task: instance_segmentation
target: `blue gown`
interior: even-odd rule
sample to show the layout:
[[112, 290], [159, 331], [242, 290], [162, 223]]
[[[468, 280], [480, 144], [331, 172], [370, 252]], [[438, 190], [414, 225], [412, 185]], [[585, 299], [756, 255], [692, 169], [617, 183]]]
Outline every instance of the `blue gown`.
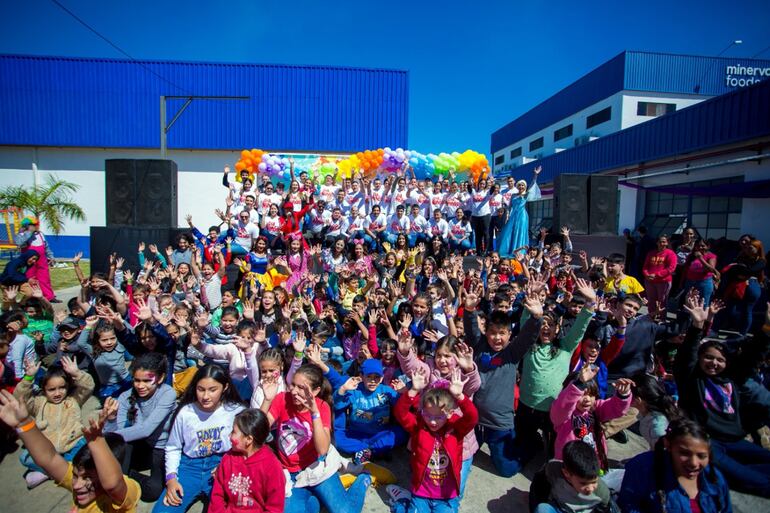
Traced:
[[525, 196], [518, 195], [511, 197], [511, 203], [509, 219], [502, 231], [498, 249], [499, 255], [504, 258], [513, 258], [515, 250], [524, 246], [528, 246], [530, 243], [528, 214], [526, 208], [526, 202], [540, 199], [541, 194], [535, 178], [529, 188]]

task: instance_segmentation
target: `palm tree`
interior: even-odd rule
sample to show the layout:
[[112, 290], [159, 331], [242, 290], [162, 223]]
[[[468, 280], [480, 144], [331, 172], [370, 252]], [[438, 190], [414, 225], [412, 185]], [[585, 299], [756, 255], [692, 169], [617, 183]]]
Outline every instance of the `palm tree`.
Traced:
[[31, 189], [23, 186], [10, 186], [0, 189], [0, 208], [7, 208], [16, 207], [27, 213], [31, 214], [47, 224], [53, 234], [58, 236], [63, 230], [65, 221], [69, 219], [80, 221], [85, 220], [85, 214], [81, 207], [71, 199], [70, 195], [78, 191], [81, 186], [60, 179], [54, 175], [47, 175], [42, 185], [35, 184]]

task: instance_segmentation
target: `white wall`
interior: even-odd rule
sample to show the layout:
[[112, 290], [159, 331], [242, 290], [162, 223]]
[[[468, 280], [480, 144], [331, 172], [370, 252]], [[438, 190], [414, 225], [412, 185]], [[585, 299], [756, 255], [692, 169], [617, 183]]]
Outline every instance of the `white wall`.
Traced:
[[[684, 184], [692, 182], [737, 176], [743, 176], [746, 182], [770, 179], [770, 159], [730, 164], [706, 169], [696, 169], [689, 173], [678, 173], [647, 178], [632, 182], [646, 187]], [[766, 242], [770, 241], [770, 198], [743, 198], [740, 222], [740, 233], [750, 233]], [[643, 191], [620, 186], [621, 198], [619, 232], [622, 233], [623, 228], [634, 228], [642, 219], [636, 215], [636, 204], [643, 201]], [[754, 153], [737, 151], [726, 154], [689, 162], [691, 167], [756, 155]], [[647, 170], [644, 174], [660, 173], [669, 170], [683, 168], [684, 164], [657, 167]], [[766, 152], [770, 151], [770, 146], [766, 146]], [[634, 202], [634, 209], [629, 205]], [[644, 210], [642, 205], [640, 211]]]
[[[36, 163], [42, 180], [49, 174], [54, 174], [60, 178], [80, 185], [80, 190], [73, 196], [86, 213], [85, 222], [70, 221], [66, 224], [64, 236], [89, 236], [89, 226], [105, 226], [106, 210], [104, 164], [105, 159], [124, 158], [159, 158], [159, 150], [130, 150], [116, 149], [0, 147], [0, 186], [33, 184], [32, 162]], [[207, 227], [216, 221], [213, 211], [217, 208], [224, 208], [224, 201], [227, 191], [221, 184], [223, 167], [228, 164], [233, 170], [241, 152], [170, 150], [168, 157], [178, 164], [178, 221], [180, 226], [186, 226], [185, 215], [190, 213], [197, 225]], [[230, 173], [230, 180], [234, 180], [234, 173]]]
[[703, 101], [709, 97], [697, 96], [693, 95], [689, 96], [676, 95], [664, 93], [648, 93], [624, 92], [622, 96], [622, 108], [621, 129], [625, 129], [656, 118], [652, 116], [641, 116], [637, 115], [638, 102], [672, 103], [676, 105], [677, 111]]

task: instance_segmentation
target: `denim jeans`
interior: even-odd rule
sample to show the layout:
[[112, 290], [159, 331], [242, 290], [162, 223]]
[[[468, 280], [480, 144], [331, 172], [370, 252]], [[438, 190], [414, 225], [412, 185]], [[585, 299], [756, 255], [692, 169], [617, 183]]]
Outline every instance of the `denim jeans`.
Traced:
[[711, 296], [713, 295], [714, 283], [712, 278], [708, 278], [703, 280], [686, 280], [684, 284], [682, 297], [687, 297], [688, 291], [692, 288], [698, 291], [701, 297], [703, 298], [705, 307], [709, 307]]
[[428, 239], [427, 235], [423, 233], [417, 233], [413, 232], [408, 234], [407, 239], [410, 247], [416, 247], [420, 242], [427, 243]]
[[213, 473], [223, 456], [219, 454], [200, 458], [190, 458], [183, 454], [178, 470], [178, 481], [183, 490], [182, 503], [178, 506], [167, 506], [163, 504], [162, 496], [155, 504], [152, 513], [175, 512], [184, 512], [195, 502], [200, 499], [206, 505], [212, 492], [213, 480]]
[[395, 502], [391, 508], [391, 513], [457, 513], [459, 506], [459, 501], [457, 498], [449, 499], [435, 499], [413, 496], [410, 501], [403, 500]]
[[[338, 474], [333, 475], [317, 486], [292, 489], [292, 496], [286, 499], [284, 513], [317, 513], [319, 509], [319, 503], [330, 512], [339, 513], [360, 513], [363, 507], [367, 489], [371, 483], [371, 476], [365, 473], [359, 475], [347, 491], [343, 486]], [[291, 476], [294, 479], [296, 473]]]
[[458, 243], [454, 239], [450, 238], [450, 249], [453, 251], [467, 251], [472, 249], [472, 245], [470, 239], [465, 239]]
[[770, 497], [770, 451], [746, 440], [729, 443], [711, 440], [711, 450], [715, 466], [722, 472], [730, 488], [740, 492], [766, 497]]
[[[19, 458], [22, 465], [26, 467], [31, 471], [35, 471], [45, 473], [43, 469], [35, 463], [28, 450], [26, 449], [21, 451]], [[61, 454], [61, 455], [66, 461], [71, 462], [79, 450], [87, 444], [85, 438], [81, 437], [73, 448], [66, 452]]]
[[462, 462], [461, 473], [461, 479], [458, 499], [461, 500], [463, 499], [465, 487], [467, 483], [468, 478], [472, 468], [473, 456], [472, 456]]
[[373, 455], [377, 456], [388, 453], [394, 448], [398, 446], [403, 445], [408, 441], [408, 435], [398, 424], [394, 425], [382, 426], [380, 430], [374, 434], [361, 433], [351, 430], [346, 427], [335, 430], [335, 445], [338, 450], [343, 453], [352, 455], [359, 451], [366, 449], [370, 449]]
[[482, 426], [476, 426], [476, 432], [477, 440], [480, 446], [486, 443], [489, 447], [491, 457], [498, 474], [503, 477], [511, 477], [519, 472], [523, 465], [522, 464], [521, 452], [516, 443], [516, 435], [514, 429], [506, 430], [497, 430]]

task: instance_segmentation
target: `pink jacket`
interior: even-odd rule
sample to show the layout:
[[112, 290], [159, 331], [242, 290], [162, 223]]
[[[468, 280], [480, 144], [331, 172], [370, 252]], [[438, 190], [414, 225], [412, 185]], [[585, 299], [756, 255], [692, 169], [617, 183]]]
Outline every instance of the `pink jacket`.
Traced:
[[[424, 368], [428, 373], [429, 377], [428, 381], [429, 385], [440, 379], [444, 379], [434, 365], [434, 362], [432, 358], [426, 362], [419, 359], [416, 355], [414, 351], [410, 351], [409, 355], [405, 357], [401, 355], [399, 351], [396, 351], [400, 366], [404, 374], [408, 376], [417, 369]], [[481, 381], [478, 369], [474, 362], [474, 369], [468, 374], [463, 373], [463, 379], [469, 378], [463, 390], [464, 395], [471, 399], [476, 391], [478, 391], [481, 385]], [[472, 429], [463, 439], [463, 446], [462, 459], [464, 461], [472, 457], [479, 448], [475, 434]], [[455, 411], [461, 416], [460, 410]]]
[[[556, 432], [555, 451], [555, 459], [562, 460], [562, 450], [565, 444], [576, 439], [582, 439], [590, 443], [585, 437], [593, 438], [593, 429], [579, 437], [580, 427], [587, 424], [586, 422], [594, 412], [576, 412], [576, 404], [583, 395], [583, 391], [573, 383], [563, 389], [551, 406], [550, 417]], [[631, 394], [624, 398], [615, 395], [607, 400], [597, 399], [595, 405], [596, 418], [600, 422], [605, 422], [622, 416], [627, 412], [632, 400]], [[606, 455], [606, 440], [602, 434], [601, 439], [595, 443], [601, 443]]]
[[660, 252], [656, 249], [650, 251], [646, 256], [643, 267], [643, 271], [645, 277], [649, 274], [654, 275], [654, 278], [648, 278], [651, 282], [658, 283], [672, 282], [673, 277], [677, 264], [677, 256], [672, 250], [667, 248]]

